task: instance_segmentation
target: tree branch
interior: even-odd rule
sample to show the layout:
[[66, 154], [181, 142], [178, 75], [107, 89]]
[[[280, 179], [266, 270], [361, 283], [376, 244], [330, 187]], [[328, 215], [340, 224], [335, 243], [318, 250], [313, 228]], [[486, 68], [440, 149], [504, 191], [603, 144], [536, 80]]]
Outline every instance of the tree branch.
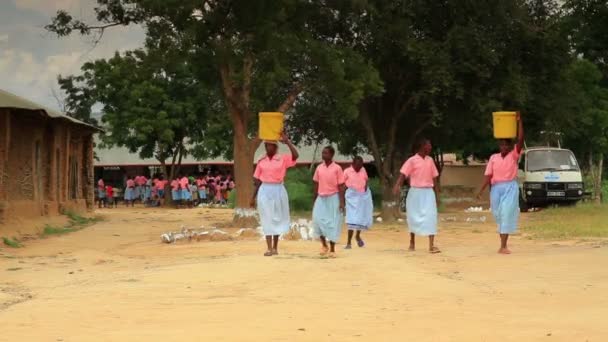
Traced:
[[292, 106], [303, 89], [302, 85], [296, 83], [292, 89], [291, 89], [283, 103], [278, 107], [277, 111], [283, 113], [287, 112]]
[[387, 175], [384, 172], [384, 163], [377, 140], [375, 134], [371, 120], [369, 116], [368, 110], [366, 105], [362, 104], [360, 107], [360, 116], [363, 128], [366, 133], [369, 147], [371, 151], [375, 161], [376, 166], [379, 172], [383, 172], [382, 173], [383, 182]]

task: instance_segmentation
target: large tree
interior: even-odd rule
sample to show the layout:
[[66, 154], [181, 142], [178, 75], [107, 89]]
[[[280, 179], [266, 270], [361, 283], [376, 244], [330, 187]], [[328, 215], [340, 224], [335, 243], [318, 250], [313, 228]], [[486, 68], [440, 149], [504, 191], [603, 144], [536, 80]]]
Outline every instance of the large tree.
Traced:
[[227, 115], [231, 123], [232, 143], [223, 146], [232, 147], [236, 181], [239, 187], [236, 204], [238, 213], [249, 214], [241, 209], [247, 208], [252, 192], [253, 155], [258, 146], [249, 134], [255, 125], [256, 112], [274, 110], [286, 113], [304, 93], [332, 93], [334, 102], [346, 111], [354, 112], [357, 104], [367, 92], [379, 91], [380, 83], [376, 74], [358, 54], [343, 45], [334, 28], [339, 24], [338, 13], [350, 8], [350, 2], [337, 2], [331, 5], [320, 1], [265, 0], [98, 0], [96, 11], [98, 24], [85, 23], [75, 19], [68, 12], [60, 11], [47, 28], [61, 36], [68, 35], [75, 31], [82, 34], [98, 34], [109, 27], [118, 25], [141, 24], [147, 29], [148, 42], [170, 36], [181, 44], [181, 49], [189, 54], [190, 61], [196, 66], [195, 77], [210, 88], [221, 90]]
[[[553, 22], [555, 3], [548, 1], [523, 3], [519, 1], [498, 1], [482, 2], [471, 0], [433, 1], [395, 1], [371, 0], [358, 12], [350, 12], [341, 21], [342, 36], [349, 45], [366, 57], [379, 72], [385, 91], [380, 95], [367, 96], [360, 105], [358, 114], [353, 121], [343, 117], [328, 118], [325, 112], [314, 116], [314, 109], [303, 110], [292, 119], [303, 133], [318, 132], [323, 127], [322, 137], [338, 142], [341, 149], [346, 152], [366, 149], [373, 155], [384, 190], [384, 216], [390, 219], [396, 206], [390, 191], [402, 162], [411, 152], [411, 146], [415, 139], [424, 135], [430, 136], [447, 151], [470, 152], [474, 151], [489, 152], [493, 145], [491, 134], [491, 112], [504, 109], [524, 109], [531, 104], [535, 92], [540, 92], [552, 82], [551, 74], [567, 61], [567, 47]], [[542, 113], [526, 113], [526, 122], [540, 127]], [[332, 98], [307, 99], [313, 109], [318, 101], [330, 107]]]

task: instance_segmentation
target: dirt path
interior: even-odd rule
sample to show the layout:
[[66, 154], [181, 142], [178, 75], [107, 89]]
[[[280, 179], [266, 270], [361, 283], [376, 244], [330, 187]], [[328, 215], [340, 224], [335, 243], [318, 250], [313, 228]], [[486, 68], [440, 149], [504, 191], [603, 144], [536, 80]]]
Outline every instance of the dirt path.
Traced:
[[367, 235], [368, 247], [340, 252], [337, 260], [322, 260], [317, 257], [317, 242], [283, 242], [280, 257], [262, 258], [263, 245], [259, 240], [169, 244], [160, 244], [159, 233], [178, 229], [181, 224], [198, 226], [228, 219], [230, 212], [202, 210], [148, 210], [147, 209], [102, 211], [106, 221], [72, 234], [29, 242], [26, 249], [0, 249], [0, 341], [228, 341], [604, 341], [608, 339], [608, 247], [534, 242], [518, 236], [513, 239], [513, 256], [496, 255], [496, 238], [492, 224], [442, 223], [439, 243], [445, 253], [431, 256], [424, 251], [425, 240], [419, 241], [419, 251], [411, 254], [405, 251], [407, 237], [404, 229], [383, 225]]

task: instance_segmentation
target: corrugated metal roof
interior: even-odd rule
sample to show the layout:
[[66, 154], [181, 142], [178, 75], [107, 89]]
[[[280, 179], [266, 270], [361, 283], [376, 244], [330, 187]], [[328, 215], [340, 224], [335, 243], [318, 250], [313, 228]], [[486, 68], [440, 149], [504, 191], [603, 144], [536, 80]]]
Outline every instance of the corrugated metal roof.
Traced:
[[87, 126], [96, 130], [100, 130], [99, 128], [66, 115], [58, 111], [52, 110], [28, 100], [11, 93], [4, 90], [0, 89], [0, 108], [22, 109], [41, 112], [45, 114], [49, 117], [55, 119], [63, 119], [71, 122], [75, 124]]
[[[95, 152], [98, 159], [95, 162], [95, 166], [133, 166], [158, 165], [159, 161], [153, 158], [142, 159], [135, 153], [130, 153], [127, 148], [117, 147], [116, 148], [106, 149], [95, 148]], [[297, 163], [315, 163], [321, 161], [321, 152], [324, 145], [320, 145], [318, 149], [313, 146], [301, 146], [297, 148], [300, 155]], [[189, 156], [182, 159], [182, 164], [230, 164], [234, 161], [221, 158], [214, 158], [199, 160]], [[337, 152], [334, 159], [338, 162], [348, 162], [352, 161], [352, 156], [343, 155]], [[260, 146], [256, 152], [254, 161], [256, 161], [264, 155], [264, 147]], [[373, 160], [372, 155], [362, 155], [365, 162], [369, 162]], [[279, 153], [288, 153], [288, 148], [281, 144]], [[171, 162], [170, 158], [167, 163]]]

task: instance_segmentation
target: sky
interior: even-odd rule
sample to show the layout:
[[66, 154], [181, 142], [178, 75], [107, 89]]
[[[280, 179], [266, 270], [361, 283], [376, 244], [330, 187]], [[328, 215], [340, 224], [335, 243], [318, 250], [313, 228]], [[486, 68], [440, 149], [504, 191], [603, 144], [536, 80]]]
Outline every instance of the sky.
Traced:
[[58, 75], [66, 76], [79, 73], [79, 69], [85, 62], [112, 56], [117, 51], [125, 51], [143, 46], [144, 32], [141, 27], [115, 27], [107, 30], [100, 43], [94, 46], [92, 38], [76, 35], [60, 38], [45, 30], [44, 26], [50, 22], [53, 15], [60, 9], [65, 9], [75, 18], [94, 23], [94, 14], [95, 0], [0, 0], [0, 88], [50, 108], [58, 110], [60, 106], [53, 93], [61, 94], [57, 81]]

